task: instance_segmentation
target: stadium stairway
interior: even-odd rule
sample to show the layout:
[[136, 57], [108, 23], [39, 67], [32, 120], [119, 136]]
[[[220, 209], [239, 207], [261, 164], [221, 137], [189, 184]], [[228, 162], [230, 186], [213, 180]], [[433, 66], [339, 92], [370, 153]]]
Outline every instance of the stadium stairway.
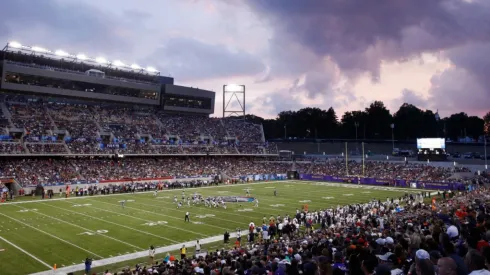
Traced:
[[155, 120], [156, 124], [161, 128], [159, 129], [164, 129], [164, 125], [163, 124], [158, 117], [159, 116], [153, 115], [152, 114], [152, 118]]
[[52, 128], [53, 127], [52, 129], [57, 130], [58, 130], [58, 128], [53, 118], [52, 118], [48, 109], [45, 105], [44, 107], [45, 111], [47, 117], [51, 123]]
[[0, 105], [2, 111], [5, 118], [9, 119], [10, 124], [11, 123], [10, 118], [11, 120], [11, 115], [5, 103], [6, 102], [1, 102]]
[[72, 154], [71, 149], [70, 151], [69, 147], [63, 139], [63, 143], [62, 143], [65, 149], [68, 153], [68, 154]]
[[[265, 142], [265, 135], [263, 127], [263, 124], [260, 124], [261, 134], [261, 138], [262, 142], [266, 143]], [[265, 149], [264, 152], [265, 154]]]

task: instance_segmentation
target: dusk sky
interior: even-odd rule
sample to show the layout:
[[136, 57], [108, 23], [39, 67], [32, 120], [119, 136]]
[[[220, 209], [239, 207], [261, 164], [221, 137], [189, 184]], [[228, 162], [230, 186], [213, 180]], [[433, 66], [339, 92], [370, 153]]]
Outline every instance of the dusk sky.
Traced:
[[490, 0], [207, 0], [3, 0], [0, 4], [0, 42], [16, 41], [28, 45], [97, 57], [155, 67], [164, 75], [172, 75], [178, 85], [187, 85], [217, 92], [215, 115], [221, 116], [222, 85], [230, 83], [247, 85], [247, 112], [272, 119], [282, 110], [295, 110], [305, 107], [335, 108], [339, 117], [344, 111], [362, 109], [375, 100], [382, 100], [393, 113], [404, 102], [439, 111], [442, 116], [461, 111], [480, 116], [490, 111]]

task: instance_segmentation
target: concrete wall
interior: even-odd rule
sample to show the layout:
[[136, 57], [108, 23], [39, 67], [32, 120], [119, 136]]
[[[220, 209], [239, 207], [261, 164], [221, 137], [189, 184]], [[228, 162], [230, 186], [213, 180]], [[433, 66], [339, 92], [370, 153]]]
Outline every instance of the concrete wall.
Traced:
[[[345, 152], [345, 143], [341, 142], [330, 142], [322, 143], [304, 142], [306, 143], [298, 142], [291, 142], [289, 143], [277, 143], [279, 150], [290, 150], [301, 154], [305, 151], [309, 154], [315, 153], [338, 154]], [[454, 144], [446, 143], [446, 151], [451, 153], [460, 152], [458, 153], [473, 152], [483, 154], [484, 152], [484, 148], [482, 144]], [[393, 147], [392, 142], [387, 142], [385, 143], [365, 143], [365, 152], [369, 151], [374, 154], [387, 154], [391, 155]], [[409, 149], [415, 152], [417, 151], [416, 144], [399, 143], [395, 142], [395, 148], [404, 149]], [[362, 151], [361, 143], [356, 144], [356, 142], [348, 142], [348, 152], [356, 152], [357, 150]], [[490, 154], [490, 144], [487, 144], [487, 154]]]

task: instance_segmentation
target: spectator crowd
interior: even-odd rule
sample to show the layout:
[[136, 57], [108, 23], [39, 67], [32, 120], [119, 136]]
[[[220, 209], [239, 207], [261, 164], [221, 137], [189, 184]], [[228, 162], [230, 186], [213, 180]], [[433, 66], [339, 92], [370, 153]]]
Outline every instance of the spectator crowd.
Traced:
[[[298, 209], [295, 213], [288, 213], [284, 216], [264, 217], [262, 221], [251, 221], [247, 231], [236, 231], [236, 239], [231, 239], [231, 245], [226, 245], [221, 249], [208, 251], [199, 255], [174, 256], [168, 253], [151, 266], [138, 265], [133, 268], [127, 268], [117, 274], [138, 274], [142, 275], [159, 274], [215, 274], [232, 275], [236, 274], [273, 275], [299, 274], [308, 275], [436, 275], [488, 275], [490, 264], [490, 194], [485, 187], [467, 192], [433, 194], [433, 204], [425, 203], [425, 195], [413, 193], [383, 201], [375, 198], [368, 203], [356, 204], [311, 210]], [[230, 234], [226, 231], [224, 241], [228, 244]]]
[[[188, 177], [210, 177], [219, 175], [229, 178], [237, 178], [250, 175], [273, 174], [285, 174], [289, 171], [295, 170], [301, 173], [305, 173], [336, 176], [340, 177], [350, 175], [362, 175], [362, 165], [353, 161], [348, 163], [348, 174], [345, 169], [345, 162], [341, 161], [313, 162], [303, 161], [294, 162], [281, 160], [277, 158], [249, 157], [204, 157], [137, 157], [115, 158], [72, 158], [30, 159], [15, 158], [0, 161], [0, 176], [9, 177], [15, 177], [17, 181], [24, 185], [87, 181], [90, 182], [106, 180], [139, 179], [147, 179], [169, 177], [183, 178]], [[365, 176], [380, 179], [389, 179], [422, 180], [440, 182], [449, 181], [451, 176], [462, 169], [455, 170], [448, 168], [432, 166], [424, 164], [401, 163], [370, 161], [365, 164]], [[485, 173], [461, 179], [464, 183], [490, 183], [490, 177]], [[466, 167], [464, 171], [470, 171]]]
[[[277, 145], [270, 143], [265, 143], [262, 126], [241, 119], [227, 118], [211, 118], [203, 116], [189, 115], [170, 115], [159, 112], [152, 108], [144, 109], [131, 108], [100, 104], [96, 105], [78, 104], [62, 102], [45, 102], [39, 98], [28, 98], [20, 96], [4, 96], [1, 100], [6, 103], [7, 109], [0, 110], [2, 121], [2, 130], [7, 138], [3, 138], [0, 143], [5, 142], [12, 143], [7, 146], [0, 146], [0, 153], [7, 154], [25, 153], [36, 154], [110, 154], [114, 153], [137, 154], [278, 154]], [[6, 119], [5, 111], [10, 119]], [[44, 145], [49, 143], [57, 145]]]

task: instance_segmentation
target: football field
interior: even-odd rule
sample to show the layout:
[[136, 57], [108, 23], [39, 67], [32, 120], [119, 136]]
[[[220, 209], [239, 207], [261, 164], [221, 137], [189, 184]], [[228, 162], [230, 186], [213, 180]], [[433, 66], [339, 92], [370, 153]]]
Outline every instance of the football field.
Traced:
[[[388, 198], [397, 197], [414, 190], [317, 182], [281, 181], [283, 182], [263, 182], [250, 184], [226, 185], [189, 189], [185, 190], [186, 196], [190, 196], [196, 192], [204, 196], [246, 196], [246, 189], [250, 189], [250, 196], [259, 200], [258, 207], [252, 202], [227, 203], [227, 209], [185, 205], [179, 210], [173, 200], [174, 195], [181, 199], [182, 189], [160, 191], [156, 197], [152, 192], [79, 197], [63, 199], [56, 196], [52, 199], [24, 201], [0, 204], [0, 262], [2, 274], [25, 274], [48, 271], [56, 264], [58, 269], [68, 269], [77, 270], [86, 257], [93, 257], [95, 266], [115, 263], [147, 256], [149, 245], [157, 246], [157, 252], [166, 247], [172, 247], [172, 252], [183, 243], [199, 239], [208, 242], [222, 240], [221, 236], [227, 229], [230, 233], [235, 232], [237, 228], [246, 229], [249, 223], [262, 224], [262, 217], [293, 215], [307, 203], [310, 211], [327, 207], [369, 201], [374, 198], [384, 200]], [[184, 222], [185, 212], [190, 212], [190, 222]], [[120, 200], [127, 200], [123, 209]], [[273, 193], [273, 189], [277, 189], [277, 197]]]

